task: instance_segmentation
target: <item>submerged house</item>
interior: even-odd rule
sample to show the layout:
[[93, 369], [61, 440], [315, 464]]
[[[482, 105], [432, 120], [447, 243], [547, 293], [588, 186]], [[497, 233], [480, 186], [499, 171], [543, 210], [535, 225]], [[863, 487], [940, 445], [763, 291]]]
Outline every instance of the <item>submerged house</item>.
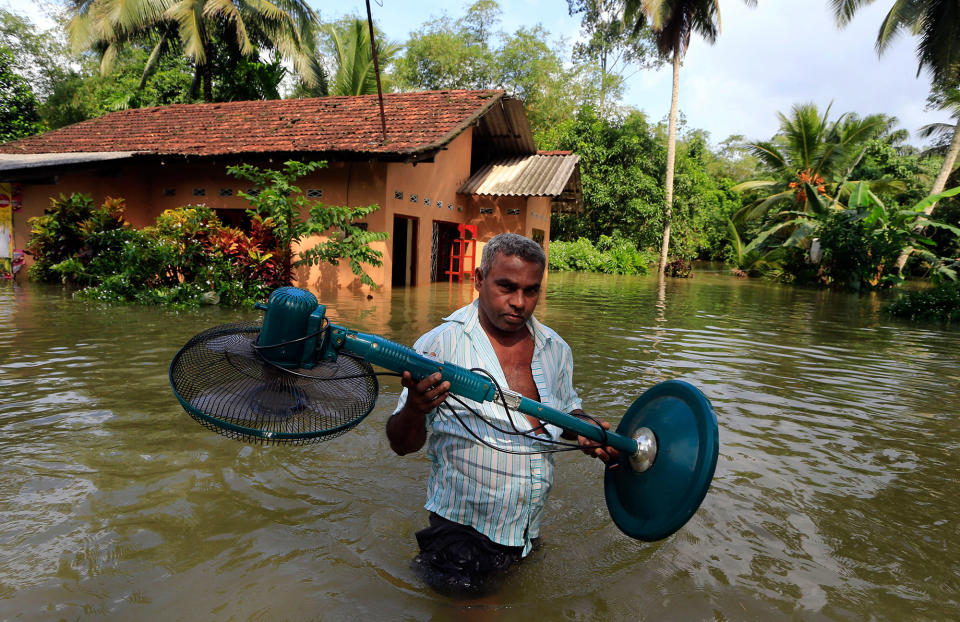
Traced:
[[[224, 223], [239, 224], [249, 204], [236, 193], [250, 189], [248, 183], [227, 175], [226, 166], [245, 162], [266, 168], [290, 160], [327, 160], [328, 166], [296, 182], [309, 197], [330, 205], [380, 205], [364, 222], [370, 230], [389, 232], [390, 240], [374, 244], [383, 254], [384, 266], [367, 270], [378, 286], [410, 286], [448, 279], [451, 252], [456, 254], [462, 232], [475, 230], [479, 246], [495, 234], [508, 231], [528, 236], [548, 248], [551, 211], [574, 208], [581, 200], [578, 156], [565, 152], [537, 153], [522, 103], [498, 90], [456, 90], [384, 94], [385, 138], [377, 96], [364, 96], [178, 105], [120, 111], [43, 134], [0, 145], [0, 182], [12, 182], [18, 188], [20, 209], [13, 213], [14, 246], [22, 248], [29, 238], [28, 218], [41, 215], [53, 197], [74, 192], [89, 193], [98, 204], [107, 196], [126, 198], [126, 218], [133, 226], [149, 226], [164, 209], [202, 203], [216, 210]], [[359, 282], [345, 265], [337, 269], [322, 266], [298, 272], [298, 285], [314, 288], [357, 286]]]

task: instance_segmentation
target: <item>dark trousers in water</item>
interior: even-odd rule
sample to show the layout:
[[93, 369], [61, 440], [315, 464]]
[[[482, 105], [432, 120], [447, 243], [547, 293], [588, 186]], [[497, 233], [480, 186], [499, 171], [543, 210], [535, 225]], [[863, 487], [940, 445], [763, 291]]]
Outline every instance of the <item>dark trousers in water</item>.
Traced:
[[521, 560], [523, 548], [505, 546], [494, 542], [474, 528], [456, 523], [431, 512], [429, 519], [430, 526], [415, 533], [421, 551], [413, 561], [414, 568], [425, 582], [438, 592], [452, 596], [469, 597], [481, 596], [497, 588], [508, 568]]

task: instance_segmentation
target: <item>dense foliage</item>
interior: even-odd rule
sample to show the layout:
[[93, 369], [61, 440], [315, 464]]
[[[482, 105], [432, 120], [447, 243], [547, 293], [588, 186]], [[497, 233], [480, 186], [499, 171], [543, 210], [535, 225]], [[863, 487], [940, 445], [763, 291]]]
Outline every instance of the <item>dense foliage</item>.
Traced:
[[48, 282], [60, 282], [81, 288], [78, 296], [103, 301], [190, 306], [220, 301], [229, 305], [253, 304], [282, 283], [272, 255], [264, 250], [277, 244], [269, 228], [256, 220], [250, 234], [223, 225], [212, 210], [203, 206], [189, 206], [164, 212], [152, 227], [133, 229], [122, 219], [125, 206], [123, 199], [108, 198], [98, 209], [88, 195], [74, 194], [56, 199], [43, 216], [31, 219], [31, 239], [26, 251], [35, 258], [29, 272], [31, 279]]
[[314, 47], [319, 18], [304, 0], [287, 0], [277, 5], [253, 0], [192, 0], [188, 2], [167, 3], [154, 0], [125, 0], [120, 7], [114, 0], [90, 0], [74, 3], [68, 12], [69, 21], [67, 27], [74, 48], [92, 51], [99, 61], [101, 75], [109, 74], [113, 68], [113, 61], [121, 50], [130, 45], [142, 46], [150, 50], [150, 58], [143, 70], [143, 82], [148, 79], [157, 61], [168, 54], [187, 56], [194, 68], [191, 97], [197, 96], [201, 90], [204, 101], [214, 101], [214, 74], [226, 64], [228, 70], [243, 61], [256, 63], [262, 54], [270, 54], [277, 58], [276, 67], [280, 66], [279, 57], [289, 62], [307, 84], [317, 85], [322, 78]]
[[633, 243], [621, 237], [601, 235], [596, 244], [583, 237], [571, 242], [555, 241], [550, 243], [549, 269], [559, 271], [576, 271], [631, 275], [648, 273], [650, 263], [656, 260], [656, 255], [648, 251], [638, 251]]
[[826, 196], [808, 182], [801, 187], [806, 196], [805, 209], [780, 211], [777, 220], [769, 221], [749, 244], [743, 245], [733, 221], [729, 223], [731, 239], [734, 243], [734, 263], [741, 272], [763, 274], [787, 282], [793, 281], [852, 289], [888, 287], [900, 283], [902, 278], [897, 269], [897, 259], [903, 251], [916, 254], [927, 273], [936, 279], [956, 279], [957, 261], [937, 255], [935, 242], [928, 237], [925, 230], [938, 230], [957, 239], [960, 229], [927, 216], [925, 210], [931, 203], [960, 194], [960, 188], [927, 197], [907, 208], [901, 208], [895, 203], [888, 207], [871, 189], [866, 181], [846, 186], [838, 192], [844, 200]]
[[0, 143], [31, 135], [41, 131], [43, 127], [38, 111], [39, 103], [30, 86], [24, 78], [14, 72], [13, 68], [14, 56], [10, 50], [0, 45]]
[[[618, 235], [631, 241], [638, 249], [657, 248], [662, 234], [664, 193], [663, 182], [666, 160], [662, 125], [652, 126], [641, 112], [631, 112], [621, 120], [600, 119], [592, 108], [584, 107], [574, 118], [553, 127], [544, 137], [545, 147], [553, 149], [570, 150], [580, 156], [585, 209], [579, 213], [557, 213], [552, 216], [551, 239], [571, 241], [581, 237], [597, 241], [601, 235]], [[711, 153], [702, 132], [691, 132], [681, 138], [678, 149], [673, 250], [676, 255], [689, 258], [721, 256], [726, 242], [726, 218], [742, 206], [739, 197], [729, 189], [733, 185], [727, 178], [709, 173], [718, 156]]]

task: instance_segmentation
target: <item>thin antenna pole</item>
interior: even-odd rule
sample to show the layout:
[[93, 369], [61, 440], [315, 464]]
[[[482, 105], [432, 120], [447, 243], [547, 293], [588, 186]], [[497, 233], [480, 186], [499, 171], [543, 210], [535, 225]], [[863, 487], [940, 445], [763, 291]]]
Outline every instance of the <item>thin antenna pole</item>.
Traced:
[[366, 0], [366, 7], [368, 19], [368, 24], [372, 50], [372, 54], [375, 72], [381, 120], [382, 132], [382, 142], [386, 143], [387, 139], [386, 134], [386, 124], [382, 90], [380, 76], [378, 58], [375, 41], [371, 10], [370, 5], [370, 0]]

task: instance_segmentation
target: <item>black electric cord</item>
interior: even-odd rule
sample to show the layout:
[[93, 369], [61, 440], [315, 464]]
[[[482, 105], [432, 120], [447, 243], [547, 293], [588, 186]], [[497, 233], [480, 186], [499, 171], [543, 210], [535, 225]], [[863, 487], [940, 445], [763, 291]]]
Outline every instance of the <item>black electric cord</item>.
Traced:
[[[493, 383], [500, 398], [500, 403], [506, 413], [509, 420], [516, 434], [529, 438], [542, 441], [542, 437], [537, 436], [536, 431], [544, 429], [546, 424], [543, 422], [538, 426], [530, 430], [534, 433], [534, 436], [519, 430], [513, 420], [510, 410], [500, 386], [497, 380], [487, 370], [480, 368], [471, 368], [471, 371], [483, 374]], [[590, 419], [600, 431], [602, 435], [602, 442], [594, 446], [583, 446], [577, 445], [578, 448], [604, 447], [608, 446], [608, 438], [607, 431], [596, 418], [584, 412], [571, 415], [583, 419]], [[500, 430], [488, 422], [488, 425], [501, 432], [509, 434], [509, 432]]]

